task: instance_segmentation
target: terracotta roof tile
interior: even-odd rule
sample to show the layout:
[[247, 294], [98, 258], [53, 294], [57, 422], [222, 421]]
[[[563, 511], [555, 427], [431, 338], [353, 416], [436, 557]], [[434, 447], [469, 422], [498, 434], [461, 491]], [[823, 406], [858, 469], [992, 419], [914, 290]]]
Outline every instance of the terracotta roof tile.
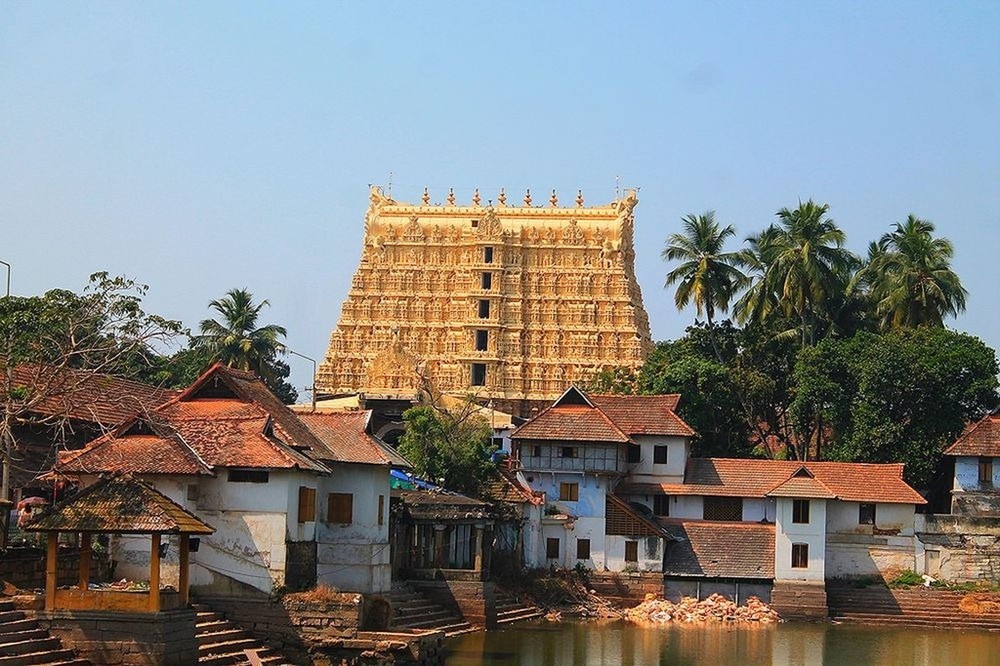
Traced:
[[188, 475], [212, 474], [211, 470], [181, 438], [163, 428], [157, 428], [160, 432], [150, 432], [148, 427], [137, 433], [132, 429], [126, 429], [122, 432], [110, 433], [96, 440], [81, 450], [62, 453], [57, 468], [58, 473], [70, 475], [100, 473], [172, 474]]
[[497, 470], [497, 476], [484, 484], [482, 488], [482, 495], [494, 501], [519, 504], [528, 503], [539, 505], [543, 502], [542, 498], [534, 494], [531, 490], [520, 483], [515, 474], [501, 468]]
[[95, 532], [129, 534], [154, 533], [209, 534], [215, 530], [152, 487], [128, 475], [121, 475], [102, 480], [40, 514], [24, 528], [29, 531], [52, 532]]
[[599, 442], [628, 443], [629, 439], [610, 419], [599, 410], [585, 405], [555, 405], [545, 409], [534, 418], [516, 429], [511, 435], [513, 439], [532, 440], [591, 441]]
[[989, 414], [975, 424], [964, 433], [950, 446], [944, 451], [945, 455], [955, 456], [1000, 457], [1000, 414]]
[[403, 456], [366, 432], [372, 411], [319, 412], [312, 413], [298, 412], [296, 415], [324, 445], [324, 450], [312, 451], [311, 455], [320, 459], [341, 462], [380, 465], [408, 468], [413, 466]]
[[14, 385], [28, 388], [27, 406], [29, 411], [46, 416], [61, 417], [98, 424], [108, 428], [118, 425], [136, 415], [151, 411], [168, 400], [178, 395], [178, 391], [163, 389], [139, 382], [96, 372], [54, 367], [36, 364], [21, 364], [14, 369]]
[[767, 497], [783, 497], [809, 499], [835, 499], [836, 495], [829, 490], [822, 482], [808, 475], [801, 476], [795, 475], [768, 492]]
[[681, 396], [675, 394], [646, 396], [642, 395], [588, 395], [592, 403], [613, 421], [620, 430], [629, 435], [655, 435], [694, 436], [694, 431], [674, 412]]
[[[773, 490], [786, 483], [804, 466], [819, 483], [837, 498], [844, 501], [922, 504], [927, 503], [914, 489], [904, 482], [902, 477], [903, 467], [902, 463], [892, 464], [782, 461], [749, 459], [690, 458], [686, 466], [684, 484], [640, 484], [645, 487], [651, 486], [668, 495], [702, 495], [748, 497], [766, 497]], [[624, 484], [616, 491], [622, 494], [638, 494], [639, 484]]]
[[664, 576], [678, 576], [759, 579], [774, 579], [774, 526], [770, 524], [663, 519], [663, 524], [676, 541], [668, 542], [664, 563]]

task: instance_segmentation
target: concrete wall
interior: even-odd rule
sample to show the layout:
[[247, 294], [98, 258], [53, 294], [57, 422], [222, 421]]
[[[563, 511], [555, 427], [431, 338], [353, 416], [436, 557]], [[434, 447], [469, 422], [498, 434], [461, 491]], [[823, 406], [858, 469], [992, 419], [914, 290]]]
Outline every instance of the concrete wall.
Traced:
[[[810, 499], [809, 523], [802, 524], [792, 523], [793, 498], [777, 498], [776, 505], [775, 547], [775, 580], [823, 581], [825, 577], [826, 500]], [[792, 546], [795, 542], [808, 544], [808, 568], [792, 568]]]
[[668, 578], [664, 582], [664, 598], [676, 603], [684, 597], [703, 599], [713, 594], [719, 594], [728, 599], [743, 604], [749, 596], [754, 596], [766, 603], [770, 603], [772, 584], [768, 582], [741, 582], [730, 580], [689, 580]]
[[832, 501], [827, 503], [826, 574], [827, 578], [845, 578], [876, 575], [891, 578], [896, 576], [901, 571], [915, 568], [914, 505], [878, 503], [876, 507], [875, 525], [859, 523], [860, 503]]
[[[832, 501], [828, 504], [827, 521], [827, 533], [872, 535], [874, 531], [872, 525], [859, 523], [860, 503], [854, 502]], [[895, 532], [901, 535], [912, 535], [915, 510], [913, 504], [898, 504], [876, 503], [876, 518], [874, 527], [879, 531], [886, 532]]]
[[[340, 590], [367, 593], [385, 593], [391, 588], [391, 569], [389, 543], [389, 469], [383, 466], [352, 464], [336, 465], [333, 476], [320, 478], [317, 490], [317, 583], [333, 586]], [[332, 492], [353, 494], [352, 521], [349, 525], [334, 524], [327, 521], [327, 495]], [[379, 496], [383, 497], [381, 526], [379, 522]]]
[[[640, 459], [639, 463], [629, 465], [628, 472], [630, 476], [629, 481], [636, 483], [682, 483], [688, 455], [688, 446], [686, 438], [661, 436], [636, 436], [632, 439], [641, 449]], [[666, 445], [668, 449], [667, 464], [654, 464], [654, 447], [658, 445]]]
[[978, 582], [987, 581], [1000, 582], [1000, 521], [994, 518], [947, 515], [917, 515], [915, 529], [917, 534], [916, 563], [915, 569], [939, 579], [960, 582]]
[[[605, 540], [605, 570], [615, 572], [631, 571], [644, 572], [661, 572], [664, 552], [664, 540], [660, 537], [631, 537], [616, 535], [606, 535]], [[638, 562], [632, 563], [625, 561], [625, 541], [634, 541], [638, 542], [637, 548]]]

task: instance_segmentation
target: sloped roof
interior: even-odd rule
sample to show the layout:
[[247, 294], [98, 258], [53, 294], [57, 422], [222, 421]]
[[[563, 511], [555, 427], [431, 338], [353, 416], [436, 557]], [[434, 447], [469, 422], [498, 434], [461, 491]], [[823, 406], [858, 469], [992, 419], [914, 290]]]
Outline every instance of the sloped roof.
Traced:
[[405, 457], [367, 432], [371, 410], [363, 411], [319, 412], [297, 412], [297, 416], [324, 445], [324, 450], [312, 451], [310, 455], [329, 461], [392, 466], [406, 468], [413, 467]]
[[214, 529], [149, 485], [129, 475], [118, 475], [103, 480], [83, 490], [69, 499], [46, 510], [24, 527], [27, 531], [50, 532], [88, 532], [134, 534], [170, 533], [175, 534], [211, 534]]
[[446, 491], [410, 490], [393, 490], [392, 495], [401, 499], [406, 513], [411, 518], [417, 520], [444, 520], [455, 521], [488, 519], [492, 516], [488, 503], [462, 495]]
[[692, 436], [695, 432], [673, 412], [679, 400], [679, 395], [648, 396], [620, 395], [589, 395], [574, 385], [551, 405], [512, 433], [512, 438], [524, 440], [596, 441], [602, 442], [629, 443], [633, 435], [659, 435]]
[[953, 456], [1000, 457], [1000, 414], [992, 413], [984, 417], [967, 430], [951, 445], [944, 451], [945, 455]]
[[656, 522], [639, 514], [624, 501], [612, 495], [606, 495], [605, 520], [605, 533], [611, 535], [618, 535], [634, 537], [655, 536], [662, 537], [666, 536], [663, 528]]
[[[814, 479], [835, 497], [843, 501], [922, 504], [927, 502], [902, 479], [903, 467], [902, 463], [886, 464], [864, 463], [779, 461], [752, 459], [690, 458], [686, 466], [684, 482], [679, 484], [622, 484], [615, 490], [620, 494], [650, 494], [726, 496], [763, 498], [780, 487], [784, 487], [781, 496], [793, 496], [786, 493], [803, 482], [796, 481], [790, 485], [786, 485], [800, 469], [805, 468], [812, 474]], [[814, 493], [822, 492], [816, 484], [809, 484], [809, 488], [802, 486], [801, 491], [811, 493], [805, 497], [820, 497]]]
[[669, 576], [712, 577], [754, 579], [774, 579], [774, 524], [663, 519], [663, 523], [666, 529], [676, 540], [669, 544], [664, 560], [663, 574]]
[[674, 412], [680, 400], [680, 394], [656, 395], [605, 395], [589, 395], [591, 402], [614, 422], [618, 428], [629, 435], [655, 435], [694, 436], [694, 431]]
[[212, 475], [212, 471], [191, 447], [166, 425], [154, 425], [142, 418], [127, 427], [121, 427], [89, 444], [85, 449], [60, 453], [58, 472], [62, 474], [88, 474], [104, 472], [146, 474]]
[[56, 367], [38, 364], [21, 364], [13, 369], [13, 386], [32, 388], [36, 389], [26, 398], [29, 411], [45, 416], [62, 417], [97, 424], [109, 428], [117, 425], [138, 414], [149, 412], [179, 394], [178, 391], [160, 388], [139, 382], [91, 371]]
[[494, 501], [518, 504], [525, 503], [540, 505], [543, 501], [542, 497], [534, 494], [531, 489], [524, 486], [518, 481], [516, 475], [505, 469], [499, 467], [497, 476], [482, 485], [482, 495]]
[[836, 495], [829, 490], [822, 482], [818, 480], [809, 472], [807, 468], [803, 467], [787, 480], [766, 493], [770, 497], [784, 497], [808, 499], [835, 499]]

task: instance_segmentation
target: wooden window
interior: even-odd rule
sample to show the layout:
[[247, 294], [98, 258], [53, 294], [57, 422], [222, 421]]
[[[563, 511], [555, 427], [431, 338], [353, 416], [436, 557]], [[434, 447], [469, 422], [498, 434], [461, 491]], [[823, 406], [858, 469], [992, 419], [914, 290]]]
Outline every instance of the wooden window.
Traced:
[[560, 555], [560, 538], [546, 538], [546, 559], [559, 559]]
[[875, 525], [876, 521], [876, 505], [873, 503], [863, 503], [859, 505], [859, 525]]
[[315, 521], [316, 517], [316, 489], [308, 487], [300, 486], [298, 493], [298, 522], [302, 523]]
[[186, 488], [186, 499], [193, 502], [198, 500], [199, 496], [199, 486], [196, 484], [189, 484]]
[[353, 495], [348, 493], [331, 493], [328, 495], [327, 516], [327, 522], [333, 524], [339, 524], [345, 525], [353, 523]]
[[666, 495], [653, 495], [653, 514], [659, 516], [670, 516], [669, 507], [670, 497]]
[[993, 477], [993, 457], [980, 457], [978, 461], [978, 479], [980, 485], [992, 485]]
[[266, 470], [250, 469], [229, 469], [227, 478], [228, 482], [237, 483], [268, 483], [269, 479], [269, 472]]
[[636, 445], [629, 444], [626, 451], [626, 463], [639, 463], [641, 460], [641, 447]]
[[667, 464], [668, 456], [668, 446], [664, 445], [655, 445], [654, 448], [654, 464]]
[[808, 568], [808, 544], [800, 543], [793, 543], [791, 551], [791, 568]]
[[630, 563], [638, 563], [638, 541], [625, 541], [625, 562]]
[[384, 523], [384, 513], [385, 495], [378, 495], [377, 520], [377, 525], [381, 527]]
[[488, 319], [490, 316], [490, 301], [487, 299], [480, 299], [478, 302], [478, 317], [481, 319]]
[[579, 483], [564, 483], [560, 483], [560, 490], [559, 499], [562, 501], [578, 501], [579, 497]]
[[481, 286], [483, 290], [490, 290], [492, 287], [492, 273], [488, 272], [483, 272], [481, 275]]
[[581, 560], [586, 560], [590, 559], [590, 539], [577, 539], [577, 554], [576, 559]]
[[808, 524], [810, 520], [810, 504], [809, 500], [799, 499], [793, 499], [792, 522], [798, 524]]
[[566, 458], [576, 458], [576, 451], [575, 447], [561, 447], [561, 457]]
[[742, 520], [742, 498], [736, 497], [725, 497], [705, 496], [703, 499], [703, 519], [708, 520], [737, 522]]
[[486, 375], [487, 369], [485, 363], [471, 363], [471, 386], [485, 386], [486, 382]]
[[494, 247], [483, 247], [483, 262], [488, 264], [493, 263], [494, 259]]
[[532, 446], [532, 457], [541, 457], [542, 453], [541, 452], [541, 446], [537, 445]]
[[488, 351], [488, 330], [475, 330], [475, 351]]

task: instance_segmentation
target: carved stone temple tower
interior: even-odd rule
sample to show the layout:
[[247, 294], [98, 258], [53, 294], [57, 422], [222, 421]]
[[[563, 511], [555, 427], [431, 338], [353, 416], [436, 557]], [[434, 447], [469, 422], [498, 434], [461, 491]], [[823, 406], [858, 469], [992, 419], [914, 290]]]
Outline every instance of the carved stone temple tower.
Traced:
[[600, 368], [619, 366], [639, 367], [652, 347], [648, 319], [634, 273], [633, 210], [638, 200], [632, 189], [623, 198], [603, 206], [585, 207], [580, 193], [572, 206], [560, 207], [554, 190], [546, 206], [533, 206], [529, 190], [520, 206], [509, 205], [502, 189], [496, 205], [483, 205], [477, 189], [470, 205], [457, 205], [451, 190], [444, 205], [431, 205], [425, 188], [422, 204], [399, 203], [374, 186], [366, 215], [363, 253], [317, 380], [319, 392], [336, 395], [361, 393], [370, 399], [412, 400], [429, 381], [435, 391], [460, 396], [472, 395], [516, 415], [529, 416], [531, 407], [554, 400], [572, 383], [587, 383]]

